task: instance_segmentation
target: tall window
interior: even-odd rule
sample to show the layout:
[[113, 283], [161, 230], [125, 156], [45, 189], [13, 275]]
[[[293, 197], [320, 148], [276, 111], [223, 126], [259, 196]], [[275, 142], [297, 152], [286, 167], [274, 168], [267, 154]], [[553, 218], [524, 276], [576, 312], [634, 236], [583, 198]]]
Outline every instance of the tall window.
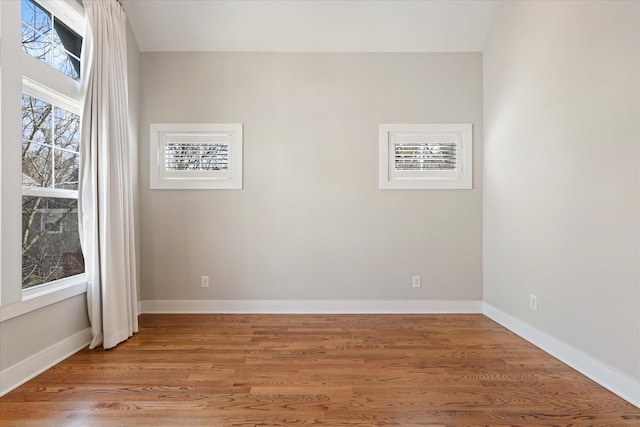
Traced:
[[[57, 92], [48, 85], [45, 72], [44, 82], [25, 77], [23, 84], [22, 107], [22, 285], [23, 289], [84, 273], [84, 260], [80, 246], [78, 227], [78, 194], [80, 127], [80, 101], [64, 93]], [[77, 82], [81, 81], [80, 59], [82, 38], [43, 6], [32, 0], [22, 0], [22, 47], [25, 52], [50, 66], [51, 73], [61, 72]]]

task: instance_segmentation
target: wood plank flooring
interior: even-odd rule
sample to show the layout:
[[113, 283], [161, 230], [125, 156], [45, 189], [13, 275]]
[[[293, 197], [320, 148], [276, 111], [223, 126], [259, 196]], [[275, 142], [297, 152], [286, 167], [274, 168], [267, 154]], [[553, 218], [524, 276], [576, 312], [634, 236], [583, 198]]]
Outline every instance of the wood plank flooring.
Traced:
[[459, 426], [463, 425], [640, 426], [640, 410], [481, 315], [141, 315], [139, 333], [113, 350], [84, 350], [0, 399], [1, 426], [298, 426]]

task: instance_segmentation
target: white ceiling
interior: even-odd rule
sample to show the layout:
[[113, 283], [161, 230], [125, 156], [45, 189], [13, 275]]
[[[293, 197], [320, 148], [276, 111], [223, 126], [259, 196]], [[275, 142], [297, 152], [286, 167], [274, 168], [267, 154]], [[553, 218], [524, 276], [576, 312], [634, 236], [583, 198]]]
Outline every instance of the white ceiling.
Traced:
[[482, 50], [501, 1], [485, 0], [417, 0], [412, 1], [398, 0], [375, 1], [365, 0], [165, 0], [123, 0], [128, 18], [141, 51], [224, 51], [279, 52], [477, 52]]

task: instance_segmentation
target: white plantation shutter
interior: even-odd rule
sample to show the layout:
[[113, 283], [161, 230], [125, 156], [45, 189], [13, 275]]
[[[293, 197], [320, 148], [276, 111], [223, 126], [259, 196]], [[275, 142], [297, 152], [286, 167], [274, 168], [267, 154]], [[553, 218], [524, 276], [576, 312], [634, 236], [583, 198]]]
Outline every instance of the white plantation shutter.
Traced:
[[242, 189], [242, 124], [152, 124], [150, 138], [150, 157], [152, 161], [150, 169], [150, 188], [155, 189]]
[[470, 124], [418, 124], [414, 125], [396, 124], [380, 125], [379, 147], [380, 163], [380, 188], [385, 189], [468, 189], [472, 187], [472, 136]]

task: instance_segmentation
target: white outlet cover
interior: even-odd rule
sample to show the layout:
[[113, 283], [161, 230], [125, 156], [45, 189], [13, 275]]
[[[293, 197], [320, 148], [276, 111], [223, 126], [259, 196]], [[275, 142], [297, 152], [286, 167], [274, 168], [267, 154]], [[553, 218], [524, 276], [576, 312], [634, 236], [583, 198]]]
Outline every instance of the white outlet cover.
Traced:
[[421, 277], [419, 276], [413, 276], [412, 281], [413, 288], [420, 288], [421, 286]]
[[207, 276], [201, 276], [201, 287], [204, 288], [208, 288], [209, 286], [209, 277]]

